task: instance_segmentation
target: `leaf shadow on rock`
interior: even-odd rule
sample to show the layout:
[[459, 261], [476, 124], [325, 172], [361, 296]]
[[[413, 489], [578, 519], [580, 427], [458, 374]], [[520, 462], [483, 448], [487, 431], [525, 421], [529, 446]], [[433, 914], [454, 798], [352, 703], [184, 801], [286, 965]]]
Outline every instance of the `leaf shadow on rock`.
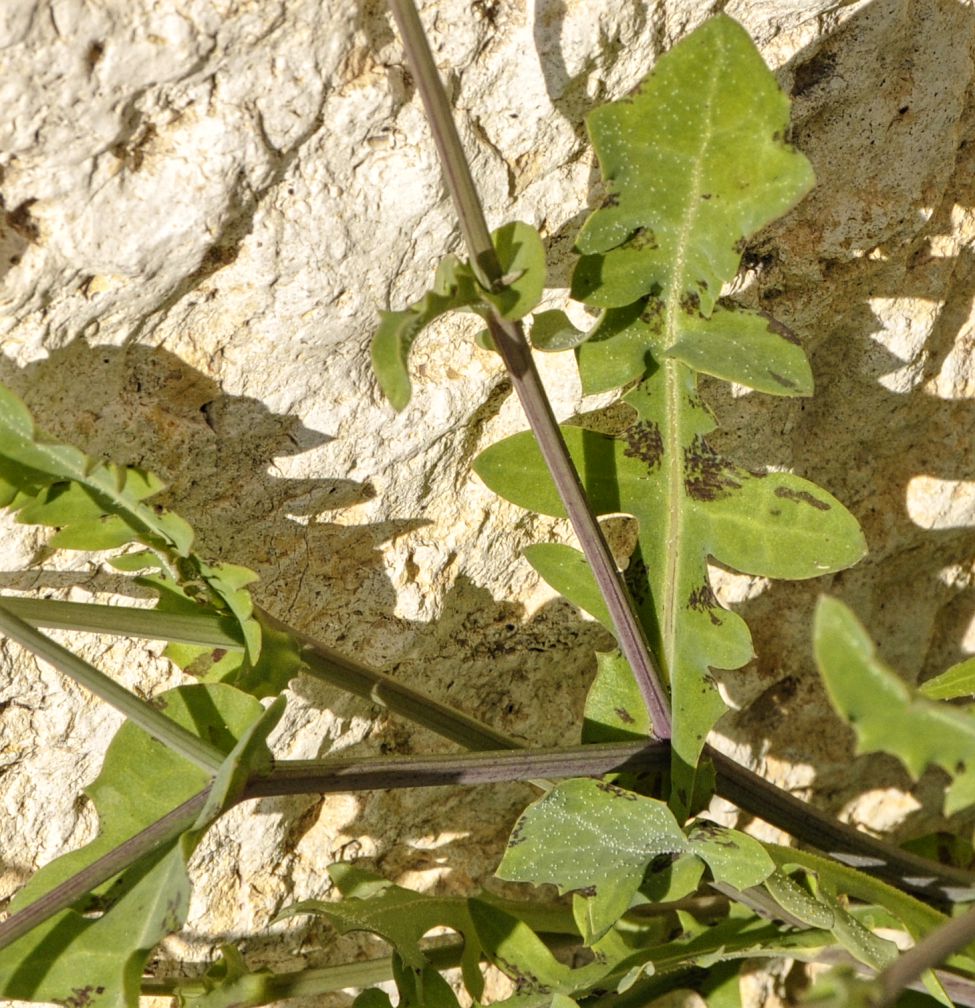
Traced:
[[[331, 435], [309, 429], [294, 417], [275, 414], [257, 399], [226, 394], [216, 382], [165, 350], [138, 345], [97, 346], [80, 339], [21, 369], [0, 360], [0, 379], [26, 400], [40, 428], [95, 455], [150, 469], [166, 480], [165, 502], [191, 521], [202, 556], [244, 564], [261, 574], [254, 595], [265, 608], [334, 647], [536, 745], [575, 743], [585, 690], [594, 670], [593, 649], [610, 646], [606, 633], [559, 599], [528, 615], [521, 604], [495, 598], [460, 571], [450, 576], [439, 619], [427, 622], [401, 618], [379, 546], [430, 525], [424, 517], [359, 523], [354, 509], [376, 496], [371, 483], [338, 478], [290, 478], [278, 474], [273, 461], [316, 449], [329, 443]], [[471, 893], [499, 860], [508, 828], [534, 794], [527, 784], [354, 795], [281, 797], [248, 803], [241, 811], [248, 820], [216, 824], [203, 851], [240, 843], [242, 833], [266, 832], [267, 877], [222, 880], [220, 891], [266, 886], [275, 893], [263, 911], [253, 910], [260, 928], [183, 930], [180, 954], [204, 960], [221, 940], [242, 941], [253, 965], [292, 966], [298, 946], [315, 965], [332, 961], [336, 949], [320, 921], [284, 936], [263, 930], [275, 911], [288, 902], [325, 894], [324, 865], [344, 857], [358, 857], [393, 879], [433, 884], [442, 891]], [[301, 756], [410, 754], [450, 751], [450, 744], [374, 706], [303, 675], [291, 683], [296, 719], [286, 745], [306, 726]], [[41, 562], [22, 571], [0, 572], [0, 588], [50, 593], [77, 585], [94, 592], [140, 595], [130, 579], [82, 559], [78, 574], [46, 566]], [[460, 452], [471, 455], [480, 437], [470, 422], [455, 434]], [[337, 945], [380, 953], [373, 940], [356, 936]], [[364, 718], [372, 722], [363, 741], [350, 745], [345, 737]], [[511, 390], [502, 380], [485, 416], [493, 415]], [[316, 752], [307, 752], [308, 726], [323, 725]], [[177, 968], [166, 954], [164, 973]]]

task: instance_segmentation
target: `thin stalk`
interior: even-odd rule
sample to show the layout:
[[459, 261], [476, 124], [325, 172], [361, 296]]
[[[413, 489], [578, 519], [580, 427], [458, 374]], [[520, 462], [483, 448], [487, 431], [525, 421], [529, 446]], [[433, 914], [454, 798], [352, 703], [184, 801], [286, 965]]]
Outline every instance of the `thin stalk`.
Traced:
[[444, 754], [419, 757], [387, 757], [352, 760], [298, 760], [277, 762], [268, 773], [250, 780], [244, 790], [243, 799], [286, 794], [352, 792], [368, 790], [463, 785], [467, 786], [506, 781], [531, 781], [539, 777], [565, 778], [603, 775], [621, 771], [642, 772], [667, 768], [670, 750], [666, 744], [649, 740], [645, 742], [624, 742], [561, 748]]
[[35, 627], [107, 634], [194, 645], [212, 646], [238, 650], [244, 648], [234, 621], [201, 609], [200, 613], [168, 613], [155, 609], [8, 596], [2, 595], [0, 603], [6, 610]]
[[919, 980], [926, 971], [943, 963], [948, 957], [969, 945], [975, 938], [975, 909], [971, 909], [931, 932], [915, 945], [901, 954], [879, 974], [878, 979], [881, 989], [881, 995], [875, 1004], [877, 1008], [893, 1008], [901, 992]]
[[975, 899], [975, 873], [940, 864], [868, 835], [847, 824], [836, 821], [707, 745], [704, 756], [712, 760], [716, 774], [716, 793], [743, 810], [776, 827], [846, 865], [901, 887], [923, 898], [943, 904]]
[[14, 614], [4, 605], [0, 603], [0, 631], [13, 640], [114, 707], [133, 722], [171, 749], [208, 773], [215, 774], [225, 760], [224, 754], [169, 718], [162, 712], [124, 688], [109, 677]]
[[[533, 360], [520, 323], [508, 321], [492, 310], [487, 315], [488, 328], [510, 377], [570, 521], [609, 610], [621, 651], [631, 666], [650, 715], [655, 736], [662, 740], [671, 736], [669, 704], [659, 668], [654, 659], [633, 602], [621, 578], [600, 527], [588, 503]], [[488, 290], [496, 290], [502, 284], [502, 270], [490, 238], [481, 203], [426, 36], [412, 0], [389, 0], [442, 163], [446, 183], [453, 199], [470, 257], [479, 280]]]
[[262, 609], [254, 608], [261, 623], [291, 636], [301, 645], [301, 657], [311, 675], [390, 710], [468, 749], [477, 750], [517, 749], [526, 747], [524, 743], [486, 725], [478, 720], [439, 702], [425, 693], [410, 688], [394, 678], [338, 653], [277, 619]]
[[[506, 781], [534, 781], [545, 774], [557, 777], [596, 776], [623, 770], [635, 771], [662, 768], [669, 758], [669, 747], [662, 743], [639, 741], [556, 749], [478, 752], [421, 757], [278, 761], [271, 770], [250, 780], [237, 802], [277, 795], [479, 784]], [[0, 924], [0, 950], [84, 895], [191, 827], [205, 804], [210, 791], [208, 787], [75, 874]]]
[[79, 871], [24, 908], [14, 913], [0, 924], [0, 950], [57, 913], [69, 907], [84, 895], [136, 862], [177, 837], [194, 823], [205, 805], [210, 791], [208, 786], [152, 824], [114, 848]]
[[[319, 995], [351, 988], [366, 988], [393, 978], [393, 959], [387, 956], [335, 966], [274, 973], [259, 972], [246, 975], [236, 981], [234, 989], [235, 1003], [239, 1008], [269, 1004], [287, 998]], [[183, 977], [168, 978], [142, 978], [140, 996], [165, 997], [183, 996], [191, 999], [205, 991], [203, 980]], [[463, 940], [453, 940], [424, 951], [424, 955], [434, 968], [441, 970], [460, 965], [463, 948]]]
[[[711, 747], [705, 747], [705, 757], [711, 759], [716, 769], [716, 792], [736, 806], [846, 864], [902, 886], [921, 897], [941, 904], [975, 898], [975, 874], [940, 864], [902, 850], [837, 821], [771, 783]], [[469, 749], [524, 748], [524, 744], [397, 682], [398, 681], [330, 649], [259, 609], [260, 619], [273, 628], [293, 635], [302, 646], [302, 656], [312, 673], [345, 690], [382, 705], [394, 713], [408, 718]]]

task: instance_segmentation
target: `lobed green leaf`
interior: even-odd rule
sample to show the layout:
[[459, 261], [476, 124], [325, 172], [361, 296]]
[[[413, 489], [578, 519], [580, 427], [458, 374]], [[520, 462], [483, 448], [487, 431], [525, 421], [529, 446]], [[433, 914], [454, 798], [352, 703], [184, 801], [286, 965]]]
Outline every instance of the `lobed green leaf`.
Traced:
[[712, 17], [658, 60], [653, 70], [630, 96], [589, 113], [587, 125], [609, 194], [585, 223], [576, 244], [582, 255], [572, 281], [573, 297], [599, 307], [624, 306], [660, 290], [666, 293], [671, 312], [686, 304], [709, 315], [723, 284], [735, 277], [744, 239], [788, 210], [811, 187], [814, 177], [806, 159], [782, 141], [789, 125], [789, 104], [747, 33], [728, 16]]
[[849, 609], [837, 599], [822, 596], [817, 607], [814, 625], [814, 654], [833, 707], [855, 728], [859, 752], [886, 752], [900, 759], [915, 779], [929, 765], [941, 766], [953, 779], [944, 800], [947, 815], [975, 803], [975, 719], [964, 710], [920, 696], [895, 675], [878, 656], [869, 635]]

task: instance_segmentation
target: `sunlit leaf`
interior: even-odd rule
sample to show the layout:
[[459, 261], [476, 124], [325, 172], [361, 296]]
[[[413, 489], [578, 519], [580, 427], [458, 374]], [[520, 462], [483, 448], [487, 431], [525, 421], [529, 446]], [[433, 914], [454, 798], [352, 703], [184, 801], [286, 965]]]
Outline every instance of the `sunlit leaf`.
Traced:
[[950, 700], [964, 698], [975, 698], [975, 658], [970, 658], [952, 666], [943, 673], [925, 682], [918, 687], [918, 693], [931, 700]]
[[586, 121], [609, 194], [589, 218], [575, 244], [583, 255], [573, 278], [573, 297], [604, 308], [630, 304], [651, 293], [662, 291], [672, 313], [688, 305], [709, 314], [722, 286], [737, 272], [743, 240], [787, 210], [812, 186], [813, 176], [807, 160], [782, 141], [789, 123], [789, 103], [746, 32], [730, 18], [720, 15], [710, 19], [662, 56], [642, 84], [626, 98], [594, 110]]
[[948, 815], [975, 802], [975, 718], [956, 707], [920, 696], [890, 670], [877, 655], [872, 640], [848, 607], [836, 599], [823, 596], [816, 609], [813, 651], [833, 707], [850, 722], [856, 733], [859, 753], [882, 752], [898, 757], [915, 778], [929, 765], [941, 766], [953, 779], [945, 798], [945, 810]]

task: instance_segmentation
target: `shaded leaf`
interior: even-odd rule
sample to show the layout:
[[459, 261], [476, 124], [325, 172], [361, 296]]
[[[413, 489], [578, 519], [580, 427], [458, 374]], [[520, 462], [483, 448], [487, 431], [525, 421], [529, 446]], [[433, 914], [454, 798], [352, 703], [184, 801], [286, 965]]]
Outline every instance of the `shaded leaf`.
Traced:
[[884, 751], [900, 759], [915, 779], [929, 765], [941, 766], [953, 779], [945, 798], [945, 810], [948, 815], [975, 802], [975, 774], [972, 767], [975, 750], [975, 718], [958, 708], [918, 696], [881, 661], [870, 638], [851, 611], [839, 600], [822, 596], [817, 607], [814, 626], [814, 654], [833, 707], [850, 722], [856, 733], [859, 753]]
[[549, 310], [534, 314], [530, 334], [532, 346], [538, 350], [548, 352], [562, 351], [576, 347], [589, 338], [589, 333], [576, 327], [562, 310]]
[[[211, 822], [236, 798], [249, 775], [270, 765], [265, 739], [283, 712], [283, 699], [265, 712], [253, 698], [221, 685], [192, 685], [169, 691], [159, 698], [172, 718], [229, 753], [212, 785], [207, 804], [191, 828], [96, 890], [95, 903], [88, 900], [48, 920], [0, 952], [0, 991], [10, 998], [75, 1004], [80, 997], [88, 1008], [120, 1008], [137, 1005], [142, 970], [153, 948], [165, 935], [180, 928], [189, 909], [190, 886], [185, 865]], [[102, 772], [89, 790], [99, 812], [100, 832], [95, 841], [43, 868], [17, 897], [15, 909], [24, 906], [203, 787], [207, 780], [194, 765], [173, 755], [139, 729], [126, 722], [111, 743]], [[105, 910], [97, 919], [81, 915], [91, 905]], [[146, 772], [157, 774], [147, 791]]]
[[479, 964], [483, 952], [470, 915], [469, 899], [460, 897], [439, 897], [417, 892], [394, 885], [377, 875], [343, 865], [332, 865], [328, 871], [335, 881], [342, 884], [344, 897], [336, 902], [306, 900], [285, 908], [278, 915], [278, 920], [306, 914], [324, 917], [342, 934], [354, 931], [366, 931], [380, 936], [392, 945], [407, 968], [421, 972], [430, 966], [419, 942], [428, 931], [439, 926], [448, 927], [462, 935], [465, 941], [462, 962], [464, 982], [473, 997], [480, 998], [484, 986]]
[[260, 651], [260, 629], [251, 616], [252, 604], [244, 586], [257, 578], [250, 570], [232, 565], [204, 563], [192, 550], [194, 535], [188, 523], [175, 513], [147, 501], [165, 488], [157, 476], [139, 469], [122, 467], [89, 457], [76, 448], [54, 440], [37, 429], [25, 404], [7, 388], [0, 384], [0, 498], [1, 503], [15, 511], [20, 522], [54, 527], [57, 531], [50, 540], [50, 547], [97, 551], [139, 542], [152, 552], [136, 554], [137, 559], [118, 559], [119, 570], [139, 561], [166, 571], [169, 578], [186, 587], [193, 586], [214, 609], [231, 613], [237, 621], [251, 660], [256, 662]]
[[651, 735], [651, 721], [637, 684], [629, 665], [618, 651], [596, 653], [597, 672], [586, 699], [581, 742], [589, 744], [603, 742], [630, 740]]
[[505, 224], [491, 234], [501, 267], [503, 287], [496, 292], [484, 292], [484, 299], [495, 307], [502, 317], [513, 320], [521, 319], [538, 304], [543, 294], [545, 281], [545, 249], [538, 231], [529, 225], [519, 221]]

